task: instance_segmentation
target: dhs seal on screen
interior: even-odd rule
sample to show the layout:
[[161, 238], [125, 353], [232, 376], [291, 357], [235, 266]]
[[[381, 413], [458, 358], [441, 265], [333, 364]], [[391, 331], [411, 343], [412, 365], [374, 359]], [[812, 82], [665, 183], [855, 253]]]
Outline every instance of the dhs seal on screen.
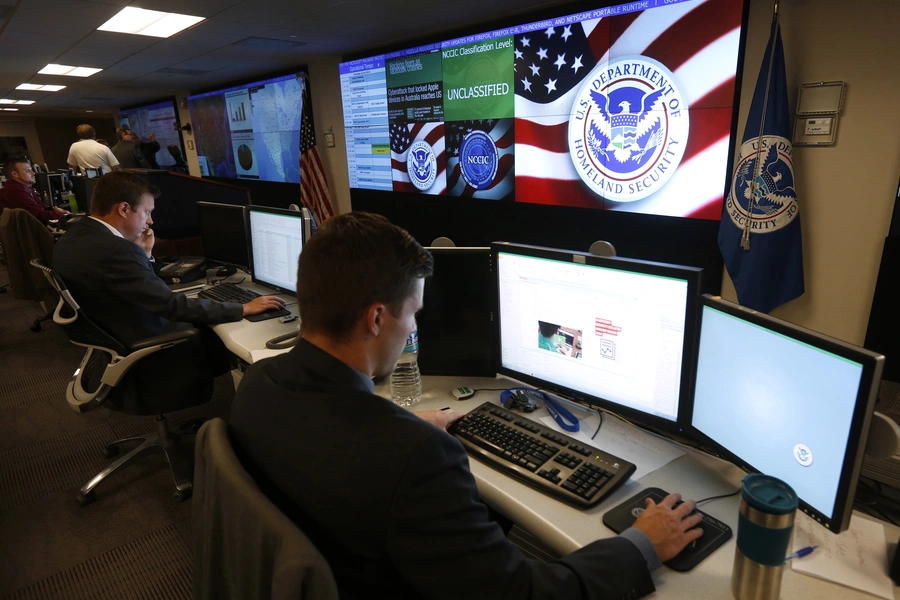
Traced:
[[798, 204], [794, 186], [792, 163], [792, 146], [789, 140], [780, 136], [766, 136], [749, 140], [741, 146], [735, 173], [726, 203], [726, 208], [731, 221], [740, 228], [744, 228], [749, 217], [751, 232], [756, 233], [768, 233], [784, 227], [798, 215]]
[[430, 144], [424, 141], [416, 141], [409, 148], [407, 158], [407, 170], [411, 183], [418, 189], [424, 191], [429, 189], [433, 184], [436, 178], [437, 172], [437, 163], [435, 154]]
[[658, 61], [642, 56], [627, 56], [598, 64], [585, 79], [574, 101], [569, 123], [568, 139], [570, 156], [581, 179], [593, 192], [607, 200], [629, 202], [645, 198], [661, 190], [675, 172], [684, 154], [689, 134], [689, 120], [687, 107], [673, 74]]
[[459, 162], [462, 175], [468, 185], [478, 190], [487, 189], [492, 185], [498, 169], [499, 156], [495, 143], [486, 132], [475, 130], [466, 134], [462, 141], [459, 151]]

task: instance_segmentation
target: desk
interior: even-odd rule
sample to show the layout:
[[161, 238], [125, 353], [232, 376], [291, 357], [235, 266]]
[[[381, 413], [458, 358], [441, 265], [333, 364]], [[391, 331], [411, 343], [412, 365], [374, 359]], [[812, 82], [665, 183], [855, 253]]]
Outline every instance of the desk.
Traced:
[[[687, 498], [699, 499], [731, 492], [739, 488], [744, 472], [729, 463], [689, 448], [683, 448], [686, 454], [639, 480], [629, 481], [600, 504], [586, 511], [571, 507], [470, 458], [470, 467], [483, 500], [539, 539], [550, 549], [561, 555], [566, 555], [597, 539], [616, 535], [602, 523], [603, 513], [647, 487], [658, 487], [671, 492], [678, 492]], [[689, 573], [678, 573], [664, 566], [653, 574], [658, 598], [732, 600], [730, 585], [735, 547], [739, 495], [706, 503], [703, 510], [732, 527], [735, 535]], [[440, 409], [449, 406], [456, 412], [466, 413], [489, 400], [499, 405], [499, 392], [485, 391], [466, 401], [455, 401], [448, 391], [462, 385], [474, 388], [504, 387], [508, 380], [487, 378], [423, 377], [423, 401], [414, 410]], [[787, 599], [826, 600], [870, 599], [874, 596], [795, 572], [787, 565], [784, 572], [781, 598]], [[884, 522], [887, 540], [897, 539], [900, 529]], [[546, 409], [542, 408], [532, 413], [522, 415], [533, 420], [548, 416]], [[376, 385], [376, 394], [390, 398], [389, 384]], [[508, 381], [510, 388], [518, 384]], [[900, 597], [895, 587], [895, 599]]]
[[[685, 447], [686, 454], [638, 481], [630, 481], [597, 506], [585, 511], [571, 507], [499, 472], [474, 459], [470, 459], [470, 467], [484, 501], [511, 519], [556, 553], [565, 555], [597, 539], [616, 535], [601, 522], [604, 513], [646, 487], [659, 487], [671, 492], [679, 492], [688, 498], [698, 499], [731, 492], [739, 488], [744, 473], [729, 463]], [[735, 546], [739, 496], [712, 501], [703, 506], [703, 510], [733, 527], [735, 536], [688, 573], [679, 573], [662, 566], [653, 576], [658, 590], [655, 598], [731, 600], [730, 582]], [[503, 379], [450, 377], [423, 377], [423, 400], [414, 410], [440, 409], [449, 406], [456, 412], [466, 413], [488, 400], [499, 404], [499, 392], [484, 391], [467, 401], [456, 401], [448, 394], [451, 389], [463, 385], [473, 388], [490, 388], [516, 385]], [[786, 566], [782, 588], [782, 599], [841, 600], [872, 599], [870, 595], [794, 572]], [[264, 341], [278, 334], [285, 325], [244, 322], [215, 326], [214, 330], [222, 337], [228, 347], [245, 361], [250, 362], [250, 350], [264, 348]], [[886, 539], [897, 539], [900, 529], [885, 523]], [[376, 385], [376, 394], [389, 398], [389, 384]], [[545, 408], [523, 416], [536, 420], [547, 415]]]

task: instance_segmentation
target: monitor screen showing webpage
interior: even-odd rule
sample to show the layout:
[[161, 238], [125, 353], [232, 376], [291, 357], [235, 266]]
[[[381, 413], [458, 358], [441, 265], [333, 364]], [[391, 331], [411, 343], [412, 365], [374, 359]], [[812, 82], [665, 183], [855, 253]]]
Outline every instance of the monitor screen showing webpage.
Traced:
[[304, 241], [303, 228], [303, 217], [301, 212], [263, 207], [248, 207], [248, 214], [253, 281], [285, 292], [296, 293], [298, 260]]
[[[559, 251], [559, 259], [500, 251], [496, 260], [498, 290], [501, 372], [545, 387], [554, 386], [563, 393], [592, 404], [603, 404], [671, 422], [678, 421], [685, 362], [691, 336], [692, 310], [696, 309], [699, 270], [630, 260], [589, 258], [577, 253]], [[573, 259], [603, 264], [583, 264]]]

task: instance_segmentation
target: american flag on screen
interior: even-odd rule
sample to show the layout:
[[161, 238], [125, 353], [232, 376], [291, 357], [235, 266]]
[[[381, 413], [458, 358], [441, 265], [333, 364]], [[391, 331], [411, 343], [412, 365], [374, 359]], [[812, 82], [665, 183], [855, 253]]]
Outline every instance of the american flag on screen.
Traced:
[[[445, 167], [446, 159], [444, 135], [444, 126], [443, 122], [431, 123], [418, 122], [414, 123], [399, 121], [390, 125], [390, 144], [391, 148], [393, 191], [416, 193], [436, 194], [446, 194], [446, 178]], [[408, 171], [407, 159], [409, 148], [417, 142], [425, 142], [430, 146], [436, 160], [436, 171], [433, 183], [428, 189], [422, 190], [416, 187], [411, 181]]]
[[[480, 119], [474, 120], [445, 122], [447, 159], [447, 186], [449, 195], [490, 199], [502, 199], [515, 190], [514, 165], [514, 119]], [[459, 154], [461, 143], [466, 134], [476, 130], [487, 133], [496, 146], [499, 161], [493, 184], [486, 189], [478, 190], [468, 185], [461, 172]]]
[[327, 182], [323, 168], [316, 147], [316, 142], [314, 129], [310, 115], [311, 107], [309, 100], [308, 85], [304, 82], [302, 105], [300, 144], [300, 168], [301, 204], [313, 212], [317, 224], [321, 225], [329, 218], [334, 215]]
[[[515, 151], [517, 164], [516, 201], [605, 209], [720, 220], [725, 187], [735, 81], [735, 61], [739, 44], [742, 8], [740, 0], [696, 0], [660, 8], [538, 30], [515, 36]], [[634, 202], [613, 202], [602, 198], [582, 181], [570, 155], [568, 132], [574, 101], [595, 65], [625, 56], [644, 56], [659, 62], [671, 71], [690, 116], [687, 138], [678, 169], [655, 193]]]

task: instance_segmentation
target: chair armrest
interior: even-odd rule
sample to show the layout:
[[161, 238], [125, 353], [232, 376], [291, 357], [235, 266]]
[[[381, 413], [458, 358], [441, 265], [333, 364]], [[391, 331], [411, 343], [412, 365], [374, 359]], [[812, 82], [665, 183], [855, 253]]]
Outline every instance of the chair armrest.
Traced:
[[189, 329], [174, 331], [141, 340], [132, 345], [130, 349], [133, 352], [159, 345], [185, 340], [199, 334], [198, 328], [190, 328]]

